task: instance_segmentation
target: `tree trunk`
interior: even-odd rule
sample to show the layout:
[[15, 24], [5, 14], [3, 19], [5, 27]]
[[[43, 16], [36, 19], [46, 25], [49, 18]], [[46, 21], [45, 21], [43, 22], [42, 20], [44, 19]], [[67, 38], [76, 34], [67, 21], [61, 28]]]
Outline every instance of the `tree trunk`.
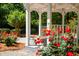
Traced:
[[21, 28], [17, 27], [15, 29], [18, 34], [17, 36], [20, 37], [20, 29]]

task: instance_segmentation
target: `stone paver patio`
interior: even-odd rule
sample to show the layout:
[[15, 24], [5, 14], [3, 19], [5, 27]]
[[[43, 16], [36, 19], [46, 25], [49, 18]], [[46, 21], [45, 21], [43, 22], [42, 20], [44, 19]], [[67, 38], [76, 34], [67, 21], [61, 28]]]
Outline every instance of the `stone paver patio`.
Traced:
[[35, 48], [29, 47], [25, 47], [25, 48], [20, 50], [8, 51], [0, 52], [0, 56], [34, 56], [34, 53], [37, 48], [36, 46]]

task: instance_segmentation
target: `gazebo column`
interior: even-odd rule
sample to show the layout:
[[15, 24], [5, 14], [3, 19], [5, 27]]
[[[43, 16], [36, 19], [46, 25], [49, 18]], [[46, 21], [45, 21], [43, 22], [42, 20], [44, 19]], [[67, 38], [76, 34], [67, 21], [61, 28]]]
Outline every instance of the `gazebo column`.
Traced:
[[26, 46], [30, 45], [29, 44], [30, 36], [30, 23], [31, 25], [30, 20], [30, 15], [29, 6], [30, 5], [26, 4]]
[[65, 13], [63, 8], [62, 11], [62, 27], [63, 31], [62, 32], [62, 36], [64, 33], [64, 17]]
[[79, 37], [79, 10], [77, 14], [78, 16], [78, 20], [77, 31], [77, 35], [76, 44], [78, 47], [79, 43], [78, 44]]
[[[52, 4], [50, 2], [48, 5], [47, 16], [47, 29], [50, 30], [51, 28], [51, 22], [52, 16], [51, 18], [52, 14]], [[47, 44], [49, 44], [48, 38], [49, 40], [50, 36], [47, 36]]]
[[39, 36], [41, 36], [41, 25], [42, 27], [41, 22], [41, 12], [37, 13], [39, 14]]

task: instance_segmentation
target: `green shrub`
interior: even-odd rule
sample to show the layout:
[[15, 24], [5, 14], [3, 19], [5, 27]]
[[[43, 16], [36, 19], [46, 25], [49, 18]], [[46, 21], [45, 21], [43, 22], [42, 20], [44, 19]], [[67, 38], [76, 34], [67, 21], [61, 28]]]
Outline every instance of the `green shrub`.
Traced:
[[6, 39], [5, 38], [5, 42], [6, 46], [11, 46], [16, 43], [16, 40], [13, 39], [9, 37]]

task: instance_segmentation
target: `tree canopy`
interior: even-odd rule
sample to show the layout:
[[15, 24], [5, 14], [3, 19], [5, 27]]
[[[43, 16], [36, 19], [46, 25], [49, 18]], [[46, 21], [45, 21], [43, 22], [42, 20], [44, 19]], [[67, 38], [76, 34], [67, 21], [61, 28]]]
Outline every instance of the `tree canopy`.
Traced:
[[[0, 28], [14, 28], [6, 23], [8, 23], [7, 20], [7, 16], [13, 11], [19, 10], [20, 11], [25, 12], [24, 9], [23, 4], [17, 3], [1, 3], [0, 6]], [[5, 27], [5, 25], [6, 25], [6, 26]]]

